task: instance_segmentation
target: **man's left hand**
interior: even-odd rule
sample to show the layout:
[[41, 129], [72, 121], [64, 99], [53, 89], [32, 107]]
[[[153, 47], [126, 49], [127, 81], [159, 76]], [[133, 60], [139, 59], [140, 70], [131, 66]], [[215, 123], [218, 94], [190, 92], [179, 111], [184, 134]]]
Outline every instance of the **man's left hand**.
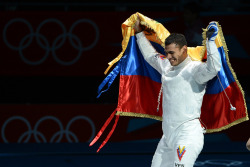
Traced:
[[213, 22], [210, 22], [207, 29], [208, 31], [207, 30], [206, 35], [209, 41], [214, 41], [215, 40], [218, 33], [218, 27], [216, 23], [217, 22], [211, 21]]

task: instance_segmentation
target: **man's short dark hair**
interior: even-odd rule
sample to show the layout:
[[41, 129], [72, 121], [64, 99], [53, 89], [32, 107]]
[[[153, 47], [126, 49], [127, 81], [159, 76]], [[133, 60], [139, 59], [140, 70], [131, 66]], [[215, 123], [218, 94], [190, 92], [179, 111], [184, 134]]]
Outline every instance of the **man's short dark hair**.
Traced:
[[185, 45], [187, 45], [187, 42], [185, 36], [182, 34], [177, 33], [173, 33], [171, 34], [166, 38], [165, 42], [165, 46], [169, 45], [173, 43], [177, 44], [181, 48]]

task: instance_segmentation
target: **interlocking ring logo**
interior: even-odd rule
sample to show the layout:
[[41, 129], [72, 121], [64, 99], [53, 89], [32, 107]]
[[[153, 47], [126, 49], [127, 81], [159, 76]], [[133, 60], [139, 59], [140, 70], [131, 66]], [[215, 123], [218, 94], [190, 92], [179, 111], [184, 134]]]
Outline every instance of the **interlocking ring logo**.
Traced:
[[[95, 22], [91, 20], [87, 19], [80, 19], [73, 23], [68, 32], [67, 31], [63, 23], [57, 19], [53, 18], [47, 19], [40, 23], [36, 30], [37, 31], [34, 31], [31, 24], [26, 20], [22, 18], [16, 18], [11, 20], [4, 26], [3, 35], [3, 40], [6, 45], [13, 50], [14, 50], [18, 51], [21, 58], [24, 62], [30, 65], [38, 65], [42, 63], [46, 60], [49, 55], [51, 51], [52, 55], [56, 62], [62, 65], [71, 65], [75, 63], [79, 60], [81, 56], [83, 51], [87, 51], [93, 48], [97, 43], [99, 39], [99, 29]], [[19, 43], [18, 47], [13, 45], [7, 40], [7, 30], [9, 26], [17, 22], [21, 22], [27, 25], [28, 29], [29, 29], [30, 33], [23, 37]], [[81, 23], [85, 23], [89, 24], [94, 28], [95, 32], [95, 40], [89, 45], [85, 47], [82, 46], [82, 42], [77, 35], [73, 34], [73, 31], [78, 24], [80, 24]], [[75, 49], [79, 51], [77, 57], [75, 58], [71, 61], [67, 61], [67, 62], [60, 59], [56, 54], [56, 50], [57, 50], [62, 47], [62, 46], [65, 42], [67, 37], [69, 38], [70, 43]], [[35, 37], [37, 43], [40, 47], [46, 51], [44, 55], [40, 60], [36, 61], [32, 61], [26, 58], [23, 53], [23, 50], [29, 46], [32, 42], [34, 37]], [[54, 22], [60, 26], [63, 32], [62, 34], [58, 35], [52, 43], [50, 46], [50, 44], [46, 37], [40, 33], [41, 28], [46, 24], [52, 22]]]
[[64, 133], [65, 134], [68, 141], [68, 142], [72, 143], [73, 142], [70, 136], [74, 139], [74, 142], [79, 142], [79, 141], [76, 135], [71, 131], [70, 132], [70, 127], [73, 122], [77, 120], [83, 120], [89, 123], [91, 127], [92, 131], [91, 135], [88, 141], [91, 142], [94, 137], [95, 133], [95, 126], [92, 120], [89, 118], [85, 116], [77, 116], [71, 119], [68, 123], [65, 130], [60, 120], [57, 118], [53, 116], [47, 116], [43, 117], [37, 121], [35, 125], [33, 130], [28, 120], [23, 117], [19, 116], [15, 116], [11, 117], [5, 121], [2, 127], [1, 135], [4, 142], [8, 144], [8, 140], [6, 139], [5, 132], [6, 127], [10, 121], [18, 120], [22, 121], [27, 125], [28, 129], [28, 130], [21, 135], [18, 140], [18, 143], [21, 143], [23, 140], [25, 144], [26, 143], [30, 140], [32, 133], [34, 136], [35, 140], [37, 143], [41, 143], [41, 141], [39, 138], [39, 136], [42, 140], [42, 142], [47, 143], [46, 137], [42, 133], [37, 130], [41, 122], [45, 121], [46, 120], [51, 120], [57, 123], [60, 129], [60, 130], [53, 135], [49, 141], [50, 143], [55, 142], [55, 140], [58, 136], [58, 138], [55, 143], [59, 143], [63, 137]]

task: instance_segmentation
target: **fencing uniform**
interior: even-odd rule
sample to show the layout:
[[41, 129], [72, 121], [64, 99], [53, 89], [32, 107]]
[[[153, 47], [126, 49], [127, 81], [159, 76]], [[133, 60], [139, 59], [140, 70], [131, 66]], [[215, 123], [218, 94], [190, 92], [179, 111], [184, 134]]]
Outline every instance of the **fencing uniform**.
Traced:
[[152, 46], [145, 36], [143, 32], [136, 34], [137, 42], [145, 60], [162, 75], [163, 100], [162, 103], [163, 113], [162, 118], [162, 125], [163, 135], [158, 145], [152, 161], [152, 167], [192, 167], [203, 147], [203, 143], [204, 139], [203, 132], [199, 119], [200, 118], [202, 101], [205, 93], [206, 83], [214, 77], [215, 77], [221, 67], [221, 63], [218, 51], [214, 41], [207, 41], [207, 62], [203, 63], [198, 61], [192, 61], [189, 56], [177, 66], [171, 66], [170, 62], [166, 59], [162, 59], [160, 55]]

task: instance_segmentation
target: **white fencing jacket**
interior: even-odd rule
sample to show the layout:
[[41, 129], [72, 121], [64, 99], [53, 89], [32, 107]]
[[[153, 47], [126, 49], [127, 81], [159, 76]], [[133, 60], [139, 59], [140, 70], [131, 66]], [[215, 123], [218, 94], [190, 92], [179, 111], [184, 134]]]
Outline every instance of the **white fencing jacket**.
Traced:
[[163, 99], [162, 104], [163, 110], [162, 123], [162, 127], [164, 135], [168, 138], [178, 127], [187, 122], [200, 117], [201, 111], [201, 107], [206, 86], [207, 81], [208, 81], [215, 77], [221, 68], [221, 62], [217, 47], [214, 41], [207, 41], [207, 62], [203, 63], [198, 61], [192, 61], [189, 55], [183, 62], [176, 66], [171, 66], [170, 62], [166, 59], [163, 60], [159, 57], [160, 55], [154, 48], [145, 36], [143, 32], [136, 34], [137, 40], [138, 45], [143, 56], [146, 61], [162, 75]]

